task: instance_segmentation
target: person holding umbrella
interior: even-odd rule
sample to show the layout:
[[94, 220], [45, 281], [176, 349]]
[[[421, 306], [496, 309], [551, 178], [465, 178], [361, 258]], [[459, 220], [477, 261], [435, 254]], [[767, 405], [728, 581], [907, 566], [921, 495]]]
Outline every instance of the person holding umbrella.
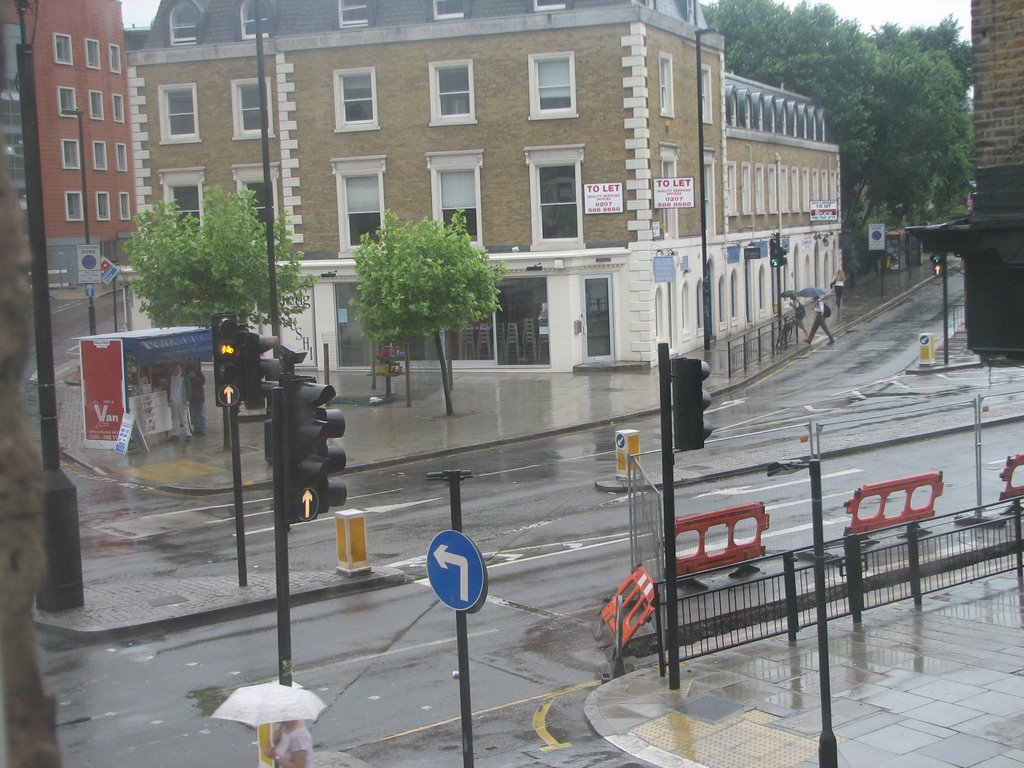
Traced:
[[303, 720], [289, 720], [281, 723], [274, 730], [273, 743], [264, 747], [262, 752], [265, 756], [274, 760], [276, 765], [282, 768], [312, 768], [312, 738]]
[[835, 343], [834, 338], [830, 331], [826, 322], [826, 318], [831, 314], [830, 308], [825, 304], [823, 295], [818, 295], [815, 301], [815, 318], [808, 335], [806, 341], [809, 346], [812, 342], [813, 338], [819, 327], [823, 329], [829, 339], [828, 344], [831, 345]]

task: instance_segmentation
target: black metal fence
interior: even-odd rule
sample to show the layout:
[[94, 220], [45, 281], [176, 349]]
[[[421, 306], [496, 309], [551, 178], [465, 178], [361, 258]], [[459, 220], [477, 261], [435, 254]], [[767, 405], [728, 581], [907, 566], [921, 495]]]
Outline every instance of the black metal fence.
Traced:
[[[829, 620], [849, 615], [858, 624], [865, 610], [908, 599], [920, 606], [922, 595], [1015, 569], [1018, 578], [1024, 578], [1021, 499], [949, 514], [868, 534], [852, 535], [826, 543], [826, 601]], [[800, 629], [815, 625], [815, 591], [810, 547], [745, 562], [738, 571], [735, 567], [704, 572], [678, 581], [681, 659], [693, 658], [786, 633], [793, 640]]]

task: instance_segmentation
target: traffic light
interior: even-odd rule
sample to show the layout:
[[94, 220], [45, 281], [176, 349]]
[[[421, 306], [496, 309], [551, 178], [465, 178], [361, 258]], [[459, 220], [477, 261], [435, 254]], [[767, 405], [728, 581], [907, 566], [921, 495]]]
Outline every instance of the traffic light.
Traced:
[[214, 378], [217, 407], [228, 407], [237, 405], [242, 396], [242, 382], [243, 374], [241, 340], [242, 330], [233, 314], [221, 314], [212, 316], [211, 323], [213, 350]]
[[241, 397], [248, 409], [263, 408], [269, 392], [264, 390], [263, 381], [275, 381], [280, 378], [281, 367], [280, 361], [275, 358], [264, 358], [263, 353], [276, 347], [278, 340], [276, 336], [262, 336], [252, 331], [245, 331], [240, 334], [242, 365]]
[[703, 389], [703, 381], [710, 375], [711, 369], [707, 362], [698, 359], [674, 358], [671, 362], [672, 397], [673, 401], [674, 443], [676, 450], [683, 451], [703, 449], [706, 438], [710, 436], [713, 430], [712, 426], [704, 417], [704, 412], [712, 401], [710, 393]]
[[770, 242], [770, 265], [774, 268], [778, 268], [788, 264], [788, 260], [786, 256], [789, 249], [782, 245], [781, 240], [781, 234], [777, 232], [772, 235]]
[[936, 276], [942, 276], [944, 269], [944, 256], [940, 254], [933, 254], [931, 257], [931, 261], [933, 265], [933, 269]]
[[329, 439], [343, 437], [345, 430], [345, 420], [340, 410], [325, 408], [336, 395], [333, 387], [316, 383], [311, 377], [285, 376], [281, 382], [284, 392], [285, 439], [288, 445], [285, 469], [285, 500], [289, 522], [308, 521], [328, 512], [331, 506], [342, 506], [347, 499], [347, 489], [342, 479], [330, 476], [344, 470], [346, 462], [345, 449], [341, 446], [328, 444]]

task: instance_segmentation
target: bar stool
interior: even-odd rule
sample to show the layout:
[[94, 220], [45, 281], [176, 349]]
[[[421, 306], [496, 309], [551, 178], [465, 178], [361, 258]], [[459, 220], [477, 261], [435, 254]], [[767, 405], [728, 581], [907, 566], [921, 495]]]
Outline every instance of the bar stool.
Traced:
[[505, 355], [507, 363], [511, 363], [511, 357], [514, 353], [517, 364], [521, 364], [519, 341], [518, 327], [516, 323], [507, 323], [506, 338]]
[[537, 342], [535, 328], [535, 321], [532, 317], [523, 320], [523, 338], [522, 342], [523, 348], [523, 357], [527, 362], [537, 363]]
[[467, 326], [462, 333], [462, 339], [460, 357], [465, 360], [475, 359], [476, 347], [475, 330], [473, 326]]
[[491, 343], [491, 325], [483, 323], [479, 325], [479, 331], [477, 335], [477, 359], [484, 360], [491, 359], [493, 355]]

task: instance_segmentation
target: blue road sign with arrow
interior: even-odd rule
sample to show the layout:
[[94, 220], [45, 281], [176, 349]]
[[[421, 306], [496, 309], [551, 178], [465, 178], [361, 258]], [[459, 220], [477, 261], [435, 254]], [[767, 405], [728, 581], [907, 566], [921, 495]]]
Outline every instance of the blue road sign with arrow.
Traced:
[[437, 534], [429, 545], [427, 555], [427, 573], [430, 584], [438, 598], [448, 606], [458, 611], [475, 612], [481, 607], [486, 599], [488, 586], [487, 572], [482, 555], [474, 542], [459, 531], [447, 530]]

